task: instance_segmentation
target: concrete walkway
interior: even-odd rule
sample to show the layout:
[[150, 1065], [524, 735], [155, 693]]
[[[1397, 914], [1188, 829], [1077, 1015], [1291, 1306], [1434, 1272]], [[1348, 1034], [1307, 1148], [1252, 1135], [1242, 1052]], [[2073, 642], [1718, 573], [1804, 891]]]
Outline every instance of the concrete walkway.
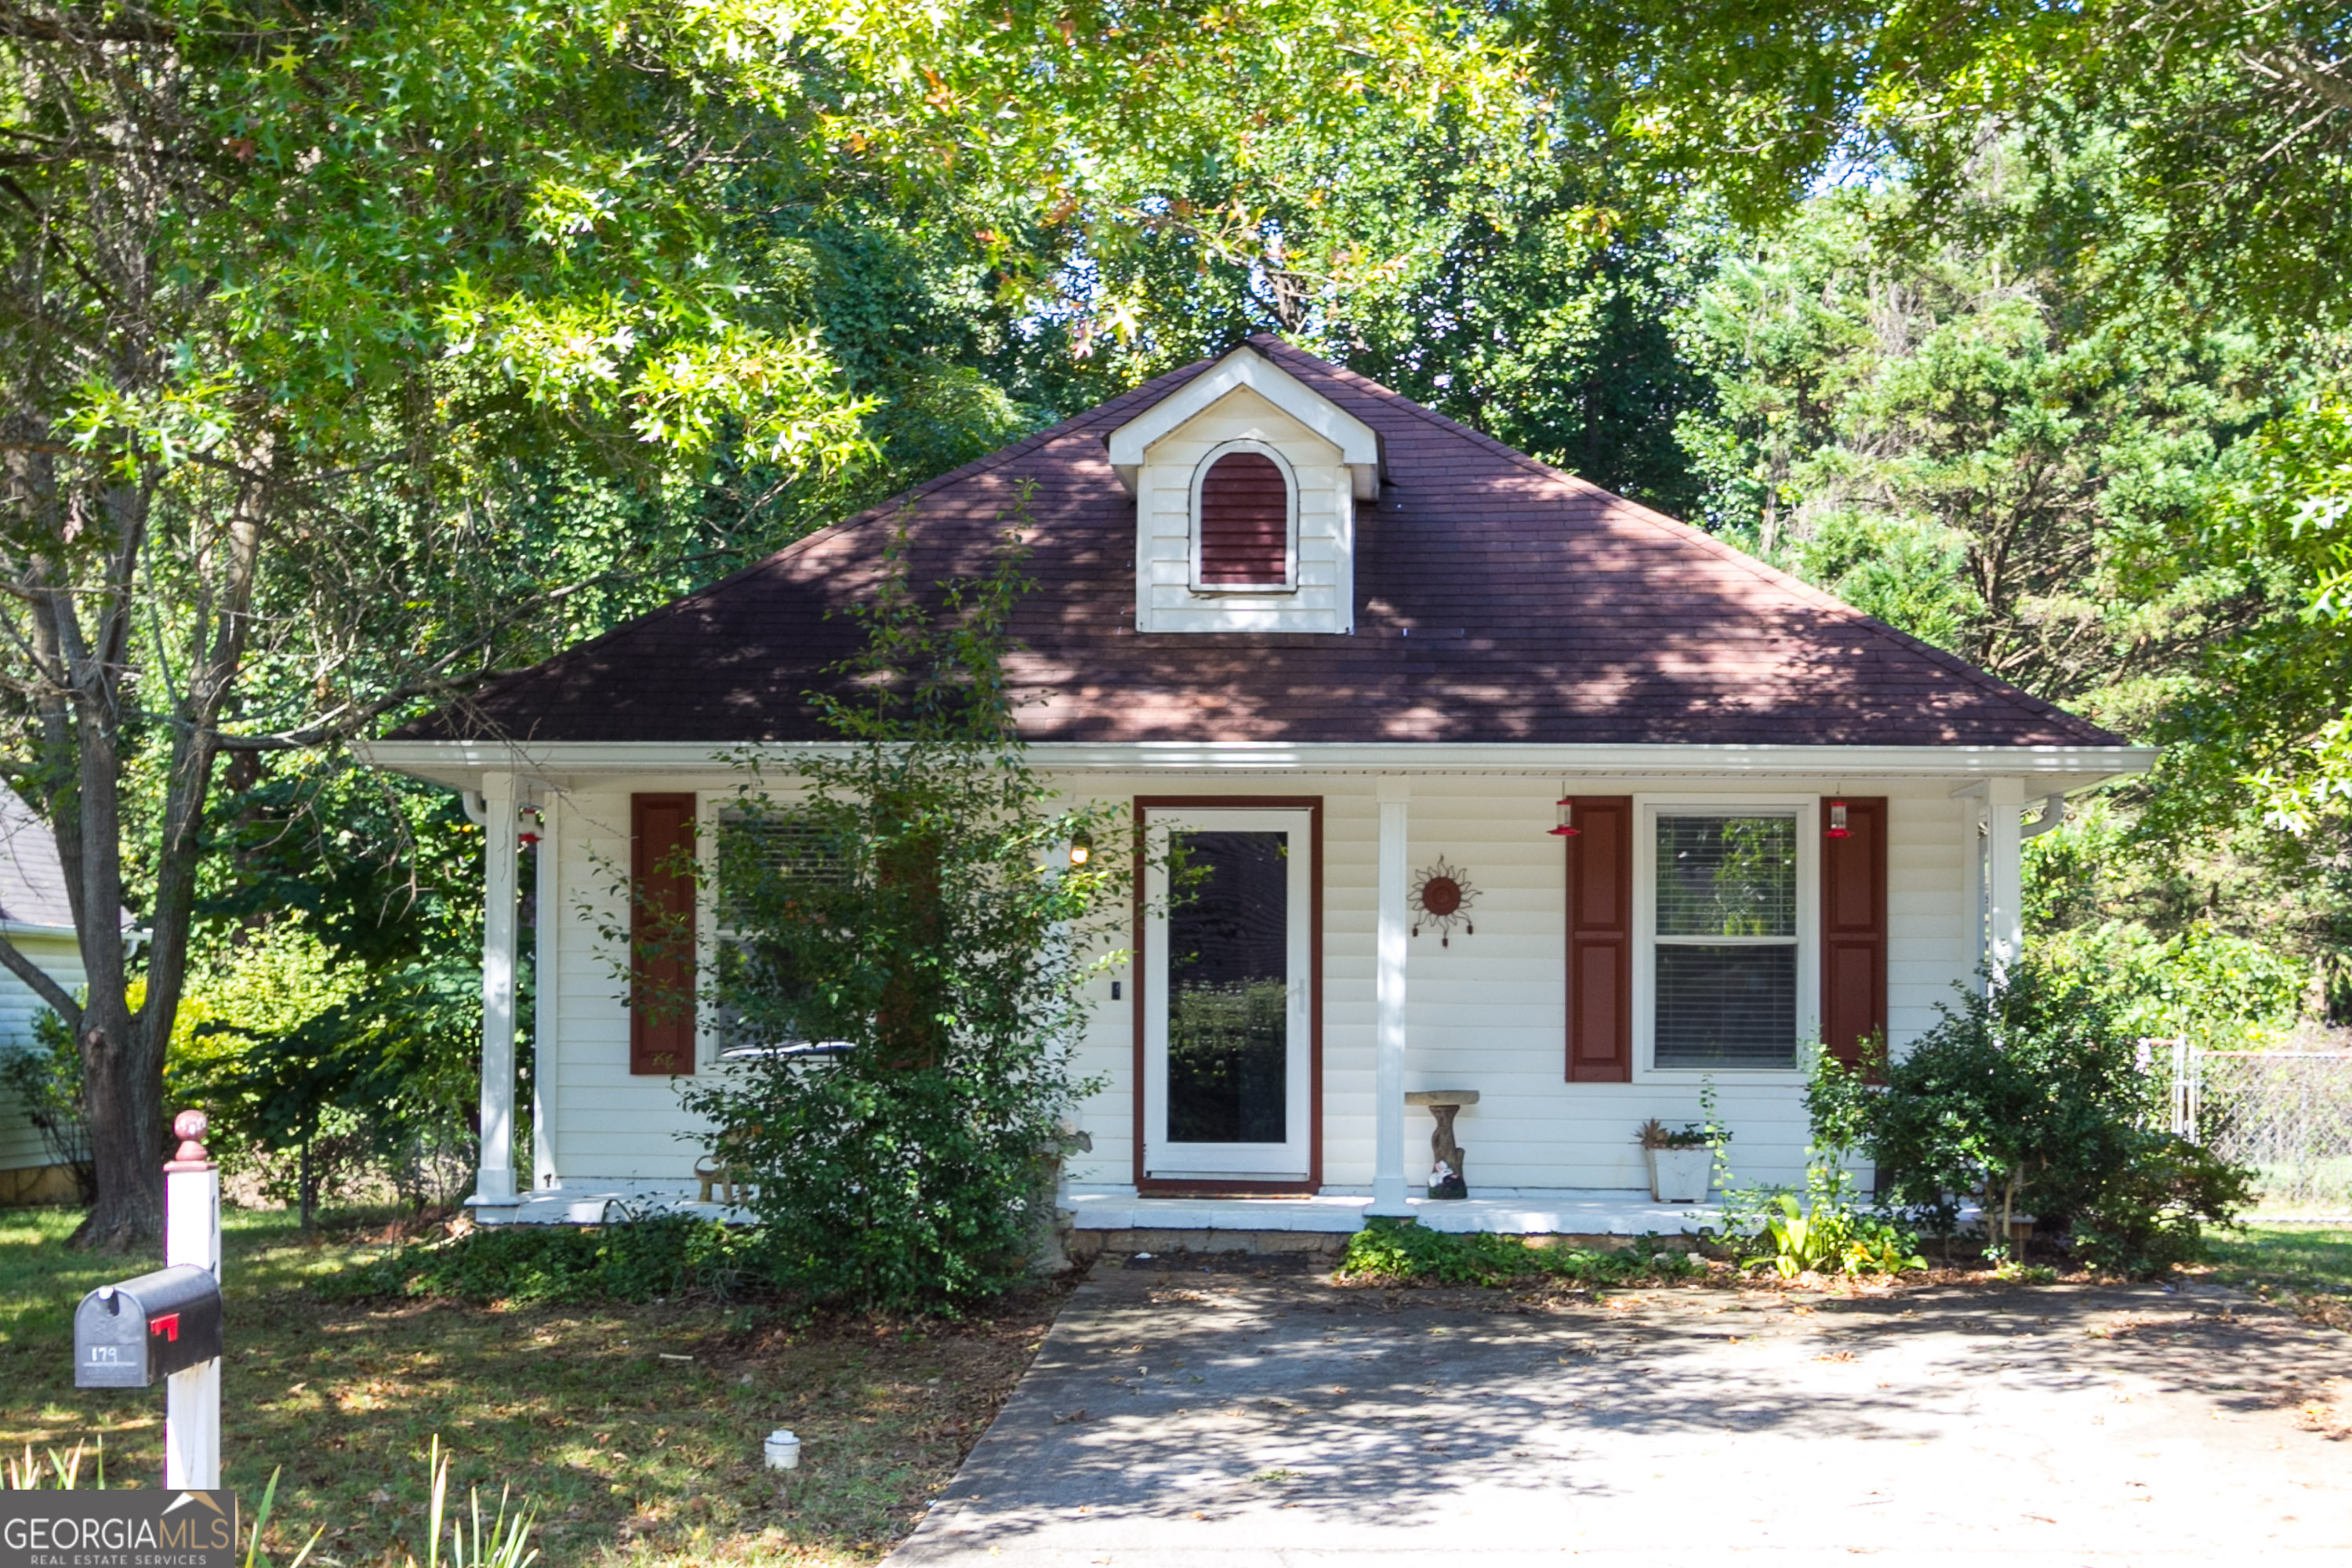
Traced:
[[1098, 1268], [1062, 1315], [1031, 1372], [925, 1523], [888, 1561], [904, 1568], [1353, 1564], [1555, 1563], [1572, 1556], [1647, 1564], [1816, 1563], [1879, 1553], [1907, 1563], [2122, 1564], [2352, 1560], [2352, 1340], [2215, 1289], [1931, 1289], [1856, 1300], [1704, 1290], [1640, 1291], [1603, 1302], [1518, 1300], [1502, 1292], [1350, 1290], [1307, 1275], [1196, 1270], [1196, 1260]]

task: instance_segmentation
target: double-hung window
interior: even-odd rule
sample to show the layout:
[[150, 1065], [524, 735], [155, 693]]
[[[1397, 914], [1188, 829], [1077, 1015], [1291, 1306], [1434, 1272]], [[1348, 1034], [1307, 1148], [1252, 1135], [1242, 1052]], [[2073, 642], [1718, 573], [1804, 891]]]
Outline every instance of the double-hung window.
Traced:
[[1658, 1069], [1785, 1069], [1796, 1066], [1801, 985], [1799, 838], [1796, 813], [1659, 806], [1654, 817], [1651, 957], [1652, 1065]]
[[[815, 826], [781, 810], [747, 810], [732, 805], [711, 813], [719, 826], [714, 847], [711, 954], [722, 977], [719, 1005], [707, 1032], [706, 1054], [716, 1057], [728, 1051], [806, 1044], [806, 1031], [785, 1019], [806, 984], [791, 973], [785, 955], [758, 935], [759, 910], [773, 910], [789, 899], [795, 880], [835, 888], [846, 872], [837, 857], [827, 850]], [[748, 1010], [730, 1004], [749, 993], [760, 1001]]]

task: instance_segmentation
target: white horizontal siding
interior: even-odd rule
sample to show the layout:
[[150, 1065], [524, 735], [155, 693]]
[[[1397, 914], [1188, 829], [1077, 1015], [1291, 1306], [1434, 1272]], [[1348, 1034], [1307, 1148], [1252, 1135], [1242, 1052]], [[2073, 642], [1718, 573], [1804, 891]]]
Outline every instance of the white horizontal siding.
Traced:
[[601, 1179], [691, 1182], [700, 1124], [679, 1106], [679, 1080], [629, 1072], [629, 1019], [625, 1003], [625, 942], [608, 942], [602, 928], [625, 929], [625, 905], [617, 889], [630, 865], [631, 793], [693, 790], [696, 780], [651, 779], [614, 787], [577, 790], [562, 801], [556, 832], [563, 890], [552, 998], [557, 1056], [547, 1097], [551, 1152], [541, 1165], [567, 1182]]
[[[0, 1088], [0, 1170], [36, 1168], [50, 1163], [47, 1148], [13, 1095]], [[0, 969], [0, 1050], [34, 1043], [33, 1020], [47, 1006], [16, 974]], [[13, 937], [14, 943], [69, 993], [78, 993], [85, 979], [77, 943], [70, 936], [25, 933]]]
[[[1477, 1089], [1483, 1099], [1456, 1122], [1473, 1187], [1637, 1187], [1645, 1179], [1633, 1129], [1653, 1115], [1674, 1124], [1699, 1118], [1698, 1083], [1572, 1084], [1565, 1081], [1565, 853], [1552, 837], [1552, 781], [1466, 777], [1416, 778], [1409, 808], [1409, 866], [1416, 875], [1444, 855], [1476, 889], [1470, 934], [1457, 928], [1448, 947], [1427, 927], [1409, 943], [1407, 1089]], [[667, 1079], [629, 1076], [623, 986], [593, 926], [619, 913], [596, 858], [626, 866], [628, 787], [579, 791], [567, 802], [560, 840], [566, 888], [557, 987], [556, 1137], [565, 1180], [684, 1178], [694, 1151], [676, 1135], [693, 1131]], [[1328, 1189], [1368, 1191], [1373, 1175], [1373, 951], [1378, 811], [1371, 777], [1171, 779], [1087, 778], [1088, 795], [1123, 802], [1137, 795], [1321, 795], [1325, 804], [1323, 1171]], [[1963, 903], [1962, 813], [1938, 783], [1894, 797], [1890, 816], [1890, 1013], [1896, 1049], [1931, 1022], [1972, 959]], [[1093, 983], [1094, 1012], [1078, 1050], [1078, 1074], [1099, 1081], [1080, 1112], [1094, 1148], [1071, 1161], [1073, 1182], [1125, 1184], [1134, 1173], [1134, 973], [1126, 970]], [[1741, 1180], [1796, 1181], [1801, 1174], [1805, 1131], [1799, 1083], [1789, 1079], [1721, 1084], [1719, 1109], [1733, 1131], [1732, 1164]], [[1432, 1118], [1416, 1108], [1405, 1118], [1408, 1179], [1426, 1171]], [[1580, 781], [1579, 793], [1641, 794], [1644, 780]], [[1775, 784], [1774, 792], [1828, 793], [1837, 780]], [[635, 788], [691, 788], [688, 782], [650, 778]], [[1670, 787], [1678, 799], [1706, 790], [1680, 780]], [[1736, 806], [1742, 790], [1727, 782], [1721, 799]]]

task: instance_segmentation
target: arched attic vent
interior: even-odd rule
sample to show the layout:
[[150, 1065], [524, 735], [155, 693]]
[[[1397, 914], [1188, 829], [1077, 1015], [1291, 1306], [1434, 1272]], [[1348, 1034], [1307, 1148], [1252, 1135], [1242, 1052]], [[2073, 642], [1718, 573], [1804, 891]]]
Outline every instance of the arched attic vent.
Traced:
[[1194, 580], [1203, 589], [1260, 588], [1288, 591], [1295, 584], [1297, 493], [1290, 468], [1275, 452], [1255, 443], [1238, 443], [1218, 449], [1201, 467], [1196, 487]]

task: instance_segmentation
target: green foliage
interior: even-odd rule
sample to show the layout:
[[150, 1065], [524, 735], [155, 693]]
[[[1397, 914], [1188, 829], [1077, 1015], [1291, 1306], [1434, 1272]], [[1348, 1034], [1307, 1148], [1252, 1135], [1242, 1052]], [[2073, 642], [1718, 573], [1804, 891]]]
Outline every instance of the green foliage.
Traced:
[[[214, 1120], [213, 1143], [227, 1170], [251, 1169], [269, 1195], [297, 1203], [307, 1219], [320, 1200], [373, 1182], [418, 1204], [449, 1201], [473, 1154], [467, 1115], [476, 1095], [479, 1029], [478, 944], [451, 943], [427, 954], [403, 950], [445, 937], [436, 921], [402, 941], [399, 909], [338, 909], [331, 902], [318, 916], [296, 909], [272, 921], [230, 923], [193, 970], [166, 1060], [166, 1084], [176, 1101], [204, 1107]], [[343, 922], [336, 931], [345, 953], [373, 953], [378, 962], [343, 961], [316, 932], [326, 919]], [[312, 900], [335, 889], [331, 881], [310, 889]]]
[[1636, 1142], [1645, 1150], [1711, 1149], [1717, 1146], [1717, 1134], [1708, 1127], [1698, 1123], [1686, 1124], [1679, 1129], [1670, 1128], [1654, 1117], [1641, 1124], [1636, 1131]]
[[2309, 969], [2272, 942], [2239, 936], [2201, 921], [2164, 941], [2138, 923], [2115, 922], [2048, 934], [2034, 942], [2032, 952], [2049, 969], [2078, 977], [2114, 1009], [2114, 1027], [2134, 1037], [2185, 1037], [2206, 1049], [2248, 1049], [2279, 1038], [2294, 1026], [2310, 984]]
[[[950, 1310], [1021, 1280], [1051, 1215], [1051, 1177], [1065, 1120], [1083, 1089], [1069, 1065], [1084, 1007], [1080, 993], [1130, 884], [1123, 818], [1110, 807], [1061, 805], [1026, 763], [1011, 724], [1003, 672], [1006, 620], [1024, 587], [1022, 552], [1009, 544], [988, 577], [947, 582], [929, 602], [909, 584], [905, 536], [891, 543], [883, 587], [858, 613], [869, 641], [847, 667], [872, 695], [864, 705], [829, 704], [828, 719], [850, 745], [795, 762], [789, 785], [772, 790], [754, 756], [719, 835], [716, 894], [730, 934], [704, 986], [704, 1004], [730, 1047], [839, 1042], [848, 1052], [824, 1062], [767, 1050], [683, 1091], [731, 1164], [750, 1172], [778, 1282], [807, 1297], [919, 1310]], [[1094, 849], [1085, 866], [1071, 866], [1066, 846], [1084, 838]]]
[[1643, 1237], [1623, 1251], [1529, 1246], [1523, 1238], [1489, 1233], [1444, 1233], [1397, 1219], [1375, 1217], [1351, 1237], [1337, 1273], [1342, 1277], [1384, 1282], [1500, 1287], [1532, 1278], [1552, 1278], [1587, 1286], [1614, 1285], [1657, 1278], [1673, 1279], [1689, 1274], [1698, 1266], [1691, 1255], [1659, 1246], [1654, 1237]]
[[[1532, 47], [1532, 68], [1611, 126], [1626, 163], [1663, 185], [1703, 179], [1721, 189], [1743, 220], [1769, 219], [1828, 183], [1903, 170], [1932, 200], [1905, 237], [1916, 247], [1982, 220], [1971, 187], [1990, 157], [2057, 165], [2091, 135], [2104, 135], [2121, 176], [2112, 192], [2073, 191], [2050, 225], [2053, 237], [2112, 253], [2125, 276], [2114, 304], [2135, 303], [2133, 284], [2148, 276], [2223, 291], [2278, 320], [2342, 320], [2340, 279], [2352, 251], [2344, 195], [2352, 170], [2352, 102], [2341, 75], [2346, 24], [2341, 6], [2322, 3], [2246, 5], [2231, 0], [2109, 0], [2089, 5], [1886, 6], [1851, 0], [1640, 0], [1599, 11], [1557, 1], [1513, 13]], [[2018, 144], [2001, 155], [1989, 151], [1992, 127], [2009, 131]]]
[[[447, 1518], [449, 1457], [443, 1451], [436, 1433], [427, 1458], [427, 1468], [433, 1479], [428, 1520], [428, 1547], [425, 1568], [441, 1568], [442, 1525], [447, 1520], [450, 1568], [526, 1568], [541, 1555], [529, 1542], [539, 1510], [528, 1501], [511, 1510], [511, 1487], [502, 1490], [496, 1516], [485, 1532], [479, 1488], [469, 1489], [470, 1517]], [[409, 1558], [408, 1568], [415, 1568], [414, 1557]]]
[[1977, 1200], [1993, 1239], [1988, 1256], [2006, 1258], [2009, 1229], [2018, 1212], [2071, 1236], [2086, 1259], [2126, 1272], [2158, 1271], [2193, 1253], [2204, 1225], [2229, 1223], [2249, 1200], [2249, 1176], [2158, 1131], [2158, 1081], [2143, 1066], [2141, 1047], [2113, 1001], [2083, 977], [2029, 962], [2014, 967], [1990, 995], [1967, 994], [1897, 1061], [1879, 1063], [1884, 1087], [1867, 1085], [1864, 1068], [1835, 1073], [1826, 1065], [1817, 1113], [1861, 1129], [1860, 1145], [1877, 1163], [1886, 1197], [1940, 1234], [1954, 1229], [1961, 1198]]
[[[1884, 1215], [1860, 1211], [1853, 1202], [1849, 1184], [1810, 1181], [1805, 1199], [1786, 1192], [1769, 1195], [1762, 1209], [1764, 1228], [1746, 1252], [1751, 1261], [1768, 1262], [1782, 1279], [1793, 1279], [1805, 1272], [1822, 1274], [1889, 1275], [1927, 1267], [1925, 1259], [1916, 1254], [1916, 1237]], [[1821, 1174], [1821, 1167], [1814, 1166], [1808, 1176]]]
[[[1925, 1267], [1915, 1235], [1884, 1212], [1864, 1211], [1859, 1205], [1850, 1164], [1854, 1149], [1865, 1130], [1870, 1103], [1864, 1079], [1812, 1042], [1803, 1049], [1809, 1070], [1805, 1101], [1811, 1131], [1803, 1194], [1775, 1187], [1734, 1186], [1725, 1168], [1720, 1216], [1725, 1241], [1748, 1266], [1769, 1265], [1785, 1279], [1805, 1273], [1891, 1274]], [[1862, 1043], [1865, 1060], [1878, 1049], [1877, 1040]]]
[[582, 1305], [610, 1301], [636, 1302], [694, 1296], [725, 1299], [765, 1279], [764, 1240], [758, 1232], [682, 1215], [624, 1215], [594, 1226], [523, 1226], [477, 1228], [444, 1241], [399, 1247], [383, 1257], [318, 1280], [315, 1289], [325, 1300], [355, 1300], [388, 1298], [446, 1298], [468, 1301]]
[[[2040, 694], [2119, 723], [2139, 723], [2204, 657], [2218, 618], [2239, 615], [2233, 578], [2179, 569], [2206, 504], [2226, 481], [2225, 451], [2241, 433], [2279, 406], [2296, 370], [2240, 332], [2200, 322], [2087, 320], [2082, 306], [2107, 286], [2095, 260], [2037, 251], [2032, 226], [2045, 190], [1997, 161], [1972, 195], [1989, 215], [1983, 232], [1937, 245], [1893, 243], [1916, 194], [1907, 186], [1837, 193], [1810, 202], [1747, 256], [1727, 256], [1683, 316], [1682, 329], [1716, 395], [1683, 418], [1683, 437], [1709, 484], [1709, 523], [1860, 606]], [[2088, 154], [2070, 177], [2095, 189], [2116, 176]]]
[[2161, 1274], [2205, 1257], [2204, 1230], [2210, 1225], [2227, 1225], [2254, 1203], [2253, 1172], [2230, 1163], [2191, 1141], [2168, 1134], [2144, 1134], [2125, 1164], [2108, 1174], [2074, 1224], [2073, 1238], [2078, 1254], [2095, 1268], [2136, 1277]]
[[0, 1049], [0, 1092], [18, 1108], [40, 1136], [49, 1163], [66, 1167], [72, 1173], [79, 1197], [86, 1204], [95, 1194], [95, 1177], [87, 1130], [82, 1121], [82, 1060], [64, 1021], [46, 1007], [34, 1013], [32, 1041]]

